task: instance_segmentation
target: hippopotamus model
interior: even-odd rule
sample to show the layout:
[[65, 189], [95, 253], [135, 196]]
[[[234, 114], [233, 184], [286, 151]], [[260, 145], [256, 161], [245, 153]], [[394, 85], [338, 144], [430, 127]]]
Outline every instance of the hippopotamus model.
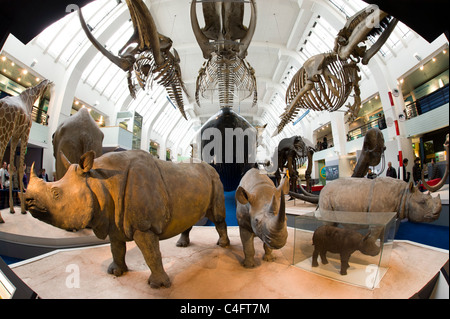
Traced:
[[435, 199], [429, 194], [422, 193], [411, 183], [407, 183], [401, 180], [395, 179], [388, 177], [379, 177], [375, 179], [359, 178], [343, 178], [328, 183], [321, 191], [319, 199], [319, 210], [330, 211], [371, 212], [397, 212], [397, 218], [402, 219], [407, 218], [412, 222], [430, 222], [435, 220], [439, 217], [442, 205], [439, 194]]
[[327, 251], [340, 254], [341, 262], [341, 266], [340, 275], [347, 275], [347, 269], [350, 267], [348, 263], [350, 257], [357, 249], [366, 255], [375, 256], [379, 254], [380, 250], [380, 247], [376, 245], [374, 240], [369, 237], [370, 232], [365, 236], [354, 230], [344, 229], [329, 225], [325, 225], [316, 229], [313, 235], [312, 241], [313, 239], [314, 250], [312, 258], [312, 267], [318, 267], [319, 265], [317, 261], [319, 253], [323, 264], [327, 264], [328, 262], [326, 256]]
[[236, 214], [245, 257], [243, 267], [250, 268], [255, 266], [254, 256], [255, 252], [253, 239], [256, 234], [264, 243], [265, 254], [263, 258], [266, 261], [272, 261], [275, 259], [272, 255], [272, 249], [281, 249], [286, 243], [288, 234], [287, 227], [284, 196], [289, 190], [289, 178], [284, 178], [277, 189], [267, 175], [260, 174], [259, 170], [255, 169], [250, 169], [243, 177], [236, 192]]
[[63, 164], [61, 159], [60, 152], [63, 152], [67, 159], [74, 163], [78, 162], [81, 156], [90, 150], [93, 150], [97, 156], [102, 156], [102, 144], [104, 137], [104, 135], [90, 114], [87, 108], [81, 108], [76, 114], [68, 118], [60, 124], [52, 136], [52, 141], [55, 159], [56, 179], [58, 180], [62, 178], [66, 172], [66, 168]]
[[119, 276], [128, 270], [125, 262], [126, 242], [134, 240], [141, 251], [152, 273], [148, 281], [152, 288], [169, 287], [171, 282], [163, 267], [158, 241], [183, 233], [186, 240], [190, 229], [197, 221], [205, 215], [214, 222], [220, 237], [218, 243], [222, 247], [228, 246], [229, 242], [225, 220], [225, 208], [223, 187], [218, 175], [212, 167], [205, 163], [191, 164], [177, 164], [158, 160], [148, 153], [140, 150], [122, 152], [111, 152], [96, 159], [93, 151], [86, 152], [81, 158], [79, 164], [71, 164], [64, 158], [64, 162], [68, 169], [63, 178], [59, 181], [47, 183], [36, 177], [32, 167], [29, 186], [26, 193], [26, 205], [33, 217], [62, 229], [75, 230], [91, 227], [97, 237], [104, 239], [109, 235], [113, 260], [108, 269], [108, 273]]

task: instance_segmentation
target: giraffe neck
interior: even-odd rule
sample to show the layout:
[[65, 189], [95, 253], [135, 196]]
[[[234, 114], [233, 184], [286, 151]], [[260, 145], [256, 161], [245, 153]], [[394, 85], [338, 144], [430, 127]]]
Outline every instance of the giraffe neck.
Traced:
[[25, 105], [28, 112], [29, 114], [30, 112], [31, 114], [33, 105], [39, 97], [41, 97], [47, 88], [50, 83], [48, 80], [44, 80], [37, 85], [33, 87], [29, 88], [21, 93], [20, 96]]

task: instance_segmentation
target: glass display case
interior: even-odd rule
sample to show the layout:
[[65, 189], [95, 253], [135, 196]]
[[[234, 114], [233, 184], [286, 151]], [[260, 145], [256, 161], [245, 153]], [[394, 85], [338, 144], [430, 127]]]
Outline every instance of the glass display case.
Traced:
[[382, 278], [388, 270], [391, 251], [395, 234], [396, 213], [376, 212], [366, 213], [362, 212], [317, 211], [295, 217], [295, 231], [293, 261], [293, 265], [308, 271], [340, 281], [370, 289], [377, 288]]
[[0, 299], [35, 299], [39, 296], [21, 280], [9, 267], [0, 256]]

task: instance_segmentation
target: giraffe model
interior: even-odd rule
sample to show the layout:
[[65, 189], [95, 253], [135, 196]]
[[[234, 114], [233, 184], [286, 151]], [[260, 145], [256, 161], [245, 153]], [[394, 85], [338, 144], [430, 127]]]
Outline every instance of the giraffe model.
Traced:
[[[23, 167], [32, 121], [31, 117], [33, 105], [38, 98], [42, 96], [51, 83], [49, 80], [43, 80], [37, 85], [27, 89], [17, 96], [9, 96], [0, 100], [0, 155], [3, 159], [4, 152], [10, 140], [10, 166], [12, 173], [14, 170], [14, 155], [20, 140], [20, 158], [18, 170], [18, 174], [20, 189], [21, 213], [26, 214], [23, 198], [23, 178], [24, 172]], [[9, 189], [9, 197], [10, 213], [15, 213], [12, 195], [12, 186]], [[4, 222], [0, 213], [0, 223]]]

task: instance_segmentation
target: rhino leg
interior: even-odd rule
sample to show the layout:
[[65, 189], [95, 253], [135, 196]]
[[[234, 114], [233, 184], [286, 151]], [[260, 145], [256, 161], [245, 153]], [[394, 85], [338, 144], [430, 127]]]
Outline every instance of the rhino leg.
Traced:
[[148, 280], [149, 285], [153, 288], [157, 288], [164, 287], [169, 288], [171, 284], [170, 280], [163, 267], [162, 259], [159, 244], [159, 237], [151, 231], [144, 232], [136, 231], [133, 238], [137, 245], [141, 251], [147, 264], [152, 272]]
[[186, 230], [187, 231], [182, 232], [182, 233], [179, 239], [176, 244], [177, 247], [186, 247], [189, 245], [190, 241], [189, 234], [192, 228], [193, 227], [191, 227]]
[[108, 269], [108, 273], [117, 276], [121, 276], [123, 273], [128, 271], [127, 264], [126, 266], [125, 260], [126, 248], [126, 244], [124, 241], [112, 240], [111, 238], [111, 250], [113, 258], [113, 262], [109, 265]]
[[0, 224], [3, 223], [4, 223], [4, 221], [1, 215], [1, 211], [0, 214]]
[[322, 264], [328, 264], [328, 259], [327, 261], [326, 255], [327, 251], [325, 250], [321, 250], [320, 253], [321, 260]]
[[271, 254], [273, 250], [264, 243], [264, 249], [265, 253], [263, 257], [263, 260], [270, 262], [272, 262], [277, 258]]
[[211, 208], [206, 212], [206, 217], [214, 223], [217, 231], [219, 235], [219, 239], [216, 245], [220, 245], [222, 247], [227, 247], [230, 245], [230, 241], [228, 237], [227, 231], [227, 227], [225, 219], [226, 217], [225, 205], [223, 191], [221, 190], [215, 190], [217, 195], [215, 199]]
[[343, 275], [347, 275], [347, 270], [350, 266], [348, 262], [351, 254], [346, 253], [342, 253], [340, 254], [341, 262], [341, 267], [340, 274]]
[[239, 227], [241, 240], [242, 242], [244, 253], [245, 259], [244, 257], [243, 266], [246, 268], [251, 268], [255, 267], [255, 262], [254, 257], [255, 253], [254, 244], [254, 233], [242, 227]]
[[319, 266], [318, 261], [319, 251], [317, 247], [316, 246], [313, 252], [312, 259], [312, 267], [317, 267]]
[[227, 248], [230, 244], [230, 241], [227, 234], [227, 226], [224, 220], [223, 222], [219, 223], [215, 222], [215, 226], [217, 231], [219, 235], [219, 239], [217, 243], [217, 245], [218, 245], [225, 248], [226, 246]]

